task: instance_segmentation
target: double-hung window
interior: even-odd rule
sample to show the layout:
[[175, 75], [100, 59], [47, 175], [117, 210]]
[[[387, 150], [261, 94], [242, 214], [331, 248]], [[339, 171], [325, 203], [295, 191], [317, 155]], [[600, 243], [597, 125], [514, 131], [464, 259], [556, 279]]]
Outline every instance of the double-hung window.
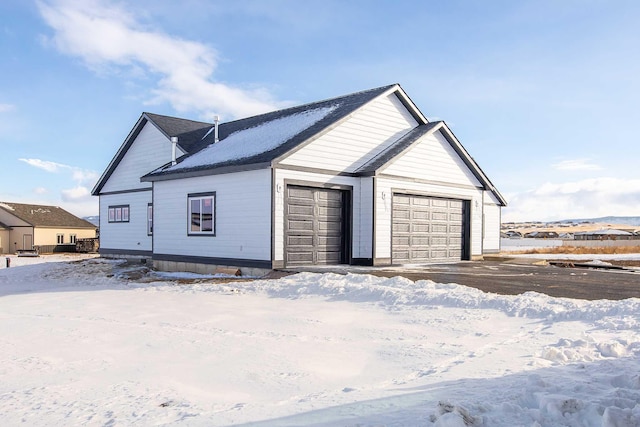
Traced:
[[188, 212], [189, 218], [188, 231], [188, 235], [192, 235], [215, 236], [215, 206], [216, 198], [215, 191], [211, 193], [204, 193], [188, 194]]

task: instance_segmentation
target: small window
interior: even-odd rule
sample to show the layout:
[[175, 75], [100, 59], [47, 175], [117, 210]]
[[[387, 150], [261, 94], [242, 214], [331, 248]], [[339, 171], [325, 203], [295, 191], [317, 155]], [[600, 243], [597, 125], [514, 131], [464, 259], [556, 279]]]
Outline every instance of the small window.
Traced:
[[77, 240], [77, 235], [75, 234], [70, 234], [70, 242], [71, 244], [75, 244]]
[[112, 223], [113, 222], [129, 222], [129, 205], [124, 205], [120, 206], [110, 206], [108, 209], [108, 222]]
[[57, 244], [63, 244], [64, 242], [64, 235], [62, 234], [57, 234], [56, 236], [57, 240]]
[[209, 193], [188, 194], [188, 213], [189, 217], [188, 232], [189, 235], [204, 235], [215, 236], [215, 192]]
[[152, 203], [148, 204], [147, 213], [147, 234], [152, 236], [153, 232], [153, 208]]

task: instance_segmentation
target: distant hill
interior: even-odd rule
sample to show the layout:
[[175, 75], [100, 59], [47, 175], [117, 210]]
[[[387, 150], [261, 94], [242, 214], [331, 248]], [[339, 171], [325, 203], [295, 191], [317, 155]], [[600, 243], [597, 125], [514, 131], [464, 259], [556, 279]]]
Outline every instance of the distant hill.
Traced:
[[88, 221], [97, 226], [99, 226], [99, 216], [88, 216], [82, 218]]
[[558, 223], [575, 222], [583, 222], [604, 223], [635, 226], [640, 226], [640, 216], [607, 216], [605, 217], [593, 218], [573, 219], [569, 219], [561, 221], [553, 221]]

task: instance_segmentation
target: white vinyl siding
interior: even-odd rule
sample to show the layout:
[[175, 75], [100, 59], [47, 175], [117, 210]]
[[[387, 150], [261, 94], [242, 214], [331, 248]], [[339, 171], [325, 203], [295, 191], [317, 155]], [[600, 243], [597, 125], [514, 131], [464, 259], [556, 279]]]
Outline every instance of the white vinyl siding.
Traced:
[[372, 258], [372, 201], [371, 196], [372, 178], [359, 178], [338, 176], [278, 169], [275, 174], [275, 180], [276, 190], [275, 194], [274, 229], [275, 240], [274, 249], [274, 261], [280, 261], [284, 260], [284, 207], [285, 181], [293, 182], [297, 185], [315, 186], [322, 184], [349, 186], [353, 188], [352, 195], [353, 199], [351, 228], [352, 228], [351, 244], [352, 258]]
[[[485, 202], [484, 207], [484, 225], [483, 248], [483, 253], [496, 253], [500, 251], [500, 237], [501, 215], [501, 207], [495, 204]], [[489, 197], [485, 198], [489, 200]]]
[[391, 259], [391, 232], [392, 210], [392, 193], [416, 194], [434, 197], [441, 197], [451, 199], [470, 200], [471, 218], [471, 256], [482, 256], [482, 222], [483, 218], [482, 211], [482, 190], [478, 189], [422, 183], [389, 178], [377, 178], [376, 185], [376, 228], [375, 259]]
[[[100, 196], [100, 245], [101, 249], [115, 249], [133, 251], [151, 251], [151, 237], [147, 233], [147, 212], [148, 204], [151, 203], [152, 191], [143, 191], [141, 192], [125, 193], [113, 195], [104, 195]], [[115, 206], [129, 206], [129, 222], [109, 222], [108, 217], [108, 212], [109, 208]]]
[[[262, 170], [154, 182], [154, 253], [158, 254], [188, 256], [240, 259], [269, 261], [271, 257], [271, 173], [269, 169]], [[189, 222], [188, 201], [189, 193], [215, 193], [215, 236], [188, 235]]]
[[171, 160], [171, 144], [167, 138], [151, 123], [147, 122], [102, 189], [101, 193], [152, 187], [150, 182], [140, 182], [140, 177], [163, 165]]
[[375, 100], [360, 110], [356, 112], [346, 121], [286, 158], [280, 163], [284, 164], [339, 171], [352, 172], [367, 162], [418, 124], [394, 93]]
[[463, 185], [480, 186], [480, 183], [439, 130], [425, 136], [406, 153], [391, 163], [382, 173], [389, 175], [420, 179], [438, 182], [443, 182]]

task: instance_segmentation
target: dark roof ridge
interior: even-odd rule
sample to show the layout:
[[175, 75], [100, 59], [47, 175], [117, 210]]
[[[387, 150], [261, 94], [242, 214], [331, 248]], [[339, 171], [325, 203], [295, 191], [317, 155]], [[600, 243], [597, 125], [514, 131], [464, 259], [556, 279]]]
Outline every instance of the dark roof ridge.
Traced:
[[222, 122], [219, 124], [224, 125], [231, 124], [246, 120], [261, 118], [259, 117], [275, 114], [282, 115], [286, 115], [287, 112], [291, 111], [292, 113], [297, 110], [307, 110], [310, 106], [328, 103], [346, 98], [359, 96], [371, 92], [388, 90], [395, 86], [399, 86], [399, 84], [395, 83], [392, 84], [364, 90], [316, 101], [295, 105], [281, 109], [274, 110], [259, 114], [236, 119], [226, 122]]

